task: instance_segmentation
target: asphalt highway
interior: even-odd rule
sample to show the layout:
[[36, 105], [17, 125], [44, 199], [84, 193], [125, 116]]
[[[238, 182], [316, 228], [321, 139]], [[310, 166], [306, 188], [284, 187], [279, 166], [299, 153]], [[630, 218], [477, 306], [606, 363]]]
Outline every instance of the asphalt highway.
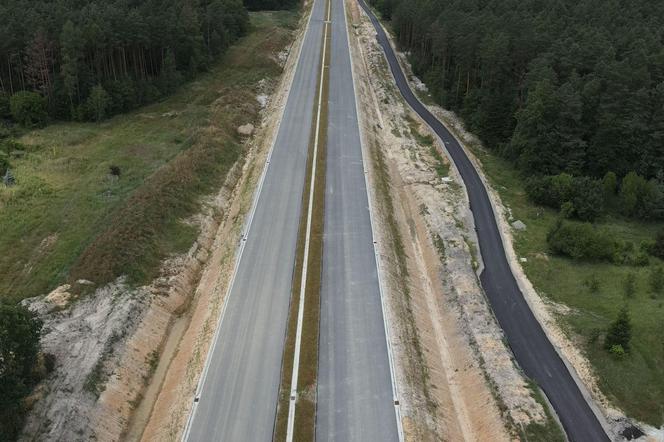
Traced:
[[325, 0], [315, 0], [311, 16], [281, 122], [255, 206], [255, 211], [248, 224], [248, 230], [225, 306], [198, 391], [199, 399], [195, 404], [184, 437], [190, 441], [249, 441], [256, 442], [272, 440], [280, 382], [283, 350], [291, 292], [298, 229], [301, 211], [307, 155], [311, 131], [314, 100], [316, 94], [320, 65]]
[[316, 418], [316, 441], [397, 441], [398, 436], [388, 352], [377, 269], [359, 129], [343, 0], [331, 0], [331, 48], [327, 144], [323, 265], [321, 289], [317, 413]]
[[521, 292], [509, 266], [494, 214], [486, 189], [475, 168], [456, 139], [439, 120], [433, 116], [411, 91], [384, 30], [364, 0], [358, 0], [363, 9], [367, 12], [377, 32], [377, 40], [383, 49], [395, 81], [404, 99], [429, 125], [444, 143], [466, 186], [477, 232], [481, 254], [485, 267], [479, 278], [500, 325], [519, 364], [527, 376], [536, 381], [546, 394], [571, 441], [588, 442], [609, 440], [598, 420], [567, 368], [550, 342], [530, 309]]

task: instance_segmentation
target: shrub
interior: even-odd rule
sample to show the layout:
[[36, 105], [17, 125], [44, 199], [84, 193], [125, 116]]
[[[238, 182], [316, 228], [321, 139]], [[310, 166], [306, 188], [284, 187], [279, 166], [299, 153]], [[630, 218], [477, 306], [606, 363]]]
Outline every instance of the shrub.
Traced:
[[87, 100], [86, 101], [86, 105], [87, 111], [91, 119], [95, 121], [100, 121], [107, 117], [111, 104], [111, 97], [101, 85], [98, 85], [93, 87]]
[[631, 264], [637, 266], [641, 266], [641, 267], [649, 265], [650, 261], [650, 259], [647, 253], [641, 250], [640, 251], [630, 257], [629, 262]]
[[597, 278], [597, 274], [594, 273], [590, 275], [590, 276], [585, 282], [585, 284], [590, 292], [591, 293], [595, 294], [599, 292], [600, 286], [600, 282], [598, 276]]
[[628, 353], [630, 350], [630, 344], [632, 329], [631, 320], [627, 308], [623, 307], [620, 311], [615, 321], [610, 326], [607, 332], [604, 344], [605, 349], [610, 352], [614, 346], [621, 346], [624, 351]]
[[573, 177], [565, 172], [560, 175], [528, 178], [526, 187], [529, 198], [535, 203], [556, 209], [560, 209], [563, 217], [568, 218], [575, 217], [583, 221], [593, 221], [603, 213], [605, 199], [603, 186], [601, 182], [587, 177]]
[[654, 266], [651, 270], [649, 277], [649, 283], [651, 291], [656, 294], [661, 294], [664, 287], [664, 269], [660, 266]]
[[617, 344], [612, 346], [609, 350], [609, 353], [619, 359], [621, 359], [625, 357], [626, 353], [624, 349], [621, 344]]
[[602, 187], [604, 191], [605, 197], [609, 198], [615, 196], [618, 186], [617, 181], [617, 177], [615, 173], [611, 171], [608, 171], [602, 180]]
[[11, 116], [10, 105], [10, 101], [8, 95], [4, 92], [0, 92], [0, 119], [4, 118], [8, 118]]
[[629, 298], [634, 297], [636, 290], [636, 278], [635, 274], [630, 272], [626, 276], [623, 282], [623, 287], [625, 296]]
[[0, 176], [4, 176], [6, 172], [9, 168], [10, 164], [6, 157], [2, 155], [0, 155]]
[[560, 208], [560, 214], [563, 218], [568, 219], [569, 219], [573, 218], [575, 211], [574, 205], [572, 202], [568, 201], [562, 204]]
[[648, 181], [634, 172], [630, 172], [623, 178], [620, 189], [619, 197], [620, 209], [625, 215], [642, 219], [662, 218], [664, 215], [664, 191], [661, 184], [655, 180]]
[[116, 81], [111, 82], [106, 85], [106, 89], [111, 98], [111, 103], [110, 114], [115, 114], [125, 112], [138, 106], [137, 94], [134, 81], [129, 78], [123, 78]]
[[23, 401], [24, 397], [28, 395], [32, 387], [37, 381], [35, 370], [39, 348], [40, 331], [42, 324], [28, 309], [18, 304], [13, 305], [0, 303], [0, 429], [0, 434], [11, 440], [17, 435], [21, 428], [25, 411]]
[[10, 101], [10, 110], [12, 118], [18, 123], [26, 127], [41, 126], [47, 121], [47, 104], [46, 99], [36, 92], [26, 91], [21, 91], [11, 96]]
[[574, 191], [574, 179], [570, 174], [562, 173], [563, 174], [553, 176], [533, 177], [527, 180], [527, 194], [532, 201], [538, 204], [554, 208], [559, 209], [564, 202], [571, 201]]
[[604, 192], [600, 182], [587, 177], [575, 178], [572, 201], [576, 217], [583, 221], [593, 221], [601, 215], [604, 209]]
[[547, 235], [547, 242], [553, 253], [567, 256], [576, 259], [613, 261], [619, 250], [618, 244], [614, 241], [608, 233], [603, 230], [594, 227], [588, 223], [582, 223], [559, 221], [553, 227]]
[[649, 253], [664, 260], [664, 228], [657, 233], [655, 240], [653, 244], [649, 246]]

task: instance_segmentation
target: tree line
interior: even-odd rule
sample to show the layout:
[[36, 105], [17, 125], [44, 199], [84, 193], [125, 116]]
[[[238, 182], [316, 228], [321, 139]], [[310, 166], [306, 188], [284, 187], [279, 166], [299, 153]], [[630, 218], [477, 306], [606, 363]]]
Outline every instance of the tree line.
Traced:
[[626, 210], [638, 218], [661, 218], [664, 214], [664, 40], [664, 3], [653, 0], [623, 2], [613, 0], [371, 0], [384, 17], [390, 19], [399, 46], [408, 53], [415, 73], [425, 81], [435, 99], [447, 108], [457, 111], [488, 146], [510, 160], [528, 176], [555, 176], [563, 174], [591, 179], [592, 190], [615, 176], [619, 193], [624, 178], [628, 176], [629, 186], [638, 181], [648, 194], [648, 202]]
[[301, 3], [301, 0], [244, 0], [244, 3], [247, 8], [252, 11], [259, 10], [277, 10], [294, 8]]
[[213, 60], [221, 55], [232, 42], [247, 32], [249, 25], [248, 14], [241, 0], [30, 0], [4, 0], [0, 5], [0, 118], [12, 117], [27, 126], [42, 123], [47, 117], [61, 119], [98, 120], [108, 115], [125, 111], [154, 100], [170, 91], [183, 81], [206, 69]]

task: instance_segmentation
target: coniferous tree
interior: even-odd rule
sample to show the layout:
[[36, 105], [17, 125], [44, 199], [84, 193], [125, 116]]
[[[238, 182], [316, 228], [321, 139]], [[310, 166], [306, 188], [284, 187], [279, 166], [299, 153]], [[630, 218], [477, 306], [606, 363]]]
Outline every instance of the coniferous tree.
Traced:
[[615, 346], [620, 346], [626, 352], [630, 352], [630, 344], [632, 333], [632, 329], [631, 320], [627, 308], [623, 307], [620, 311], [615, 321], [609, 327], [604, 343], [605, 349], [609, 351]]

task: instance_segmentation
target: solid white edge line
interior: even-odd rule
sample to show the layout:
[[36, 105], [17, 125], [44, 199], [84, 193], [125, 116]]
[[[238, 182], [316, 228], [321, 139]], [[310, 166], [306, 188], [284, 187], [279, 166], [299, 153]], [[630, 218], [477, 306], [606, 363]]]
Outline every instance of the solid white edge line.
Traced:
[[265, 177], [270, 164], [271, 157], [279, 134], [283, 117], [291, 95], [293, 82], [298, 69], [304, 45], [314, 11], [315, 2], [310, 11], [306, 27], [300, 45], [292, 77], [288, 86], [288, 93], [284, 104], [281, 110], [274, 137], [267, 156], [265, 162], [254, 197], [247, 221], [245, 223], [236, 255], [236, 259], [230, 283], [223, 301], [223, 305], [217, 321], [217, 325], [211, 346], [208, 351], [203, 372], [198, 382], [191, 411], [190, 411], [184, 431], [181, 440], [183, 442], [187, 441], [191, 430], [191, 425], [195, 415], [202, 391], [202, 387], [205, 382], [211, 361], [211, 357], [214, 352], [226, 309], [235, 281], [236, 276], [245, 246], [247, 237], [252, 225], [256, 209], [260, 198]]
[[310, 240], [315, 185], [317, 154], [319, 139], [321, 112], [323, 98], [325, 61], [326, 57], [328, 28], [330, 20], [331, 0], [328, 0], [328, 9], [324, 24], [323, 45], [321, 61], [320, 82], [314, 143], [312, 170], [310, 180], [310, 184], [305, 244], [303, 263], [300, 286], [300, 293], [294, 355], [289, 403], [287, 429], [286, 442], [292, 442], [294, 435], [294, 424], [296, 404], [300, 356], [305, 298]]
[[399, 441], [404, 441], [404, 436], [400, 410], [397, 382], [395, 372], [390, 329], [388, 323], [388, 311], [384, 293], [383, 274], [380, 257], [376, 248], [376, 239], [374, 233], [376, 232], [372, 201], [372, 193], [368, 177], [368, 172], [365, 159], [364, 129], [362, 124], [360, 124], [360, 115], [356, 88], [355, 67], [350, 46], [350, 37], [348, 25], [346, 5], [347, 1], [343, 0], [344, 6], [344, 16], [349, 57], [351, 66], [351, 73], [353, 80], [353, 88], [355, 100], [356, 113], [358, 121], [358, 126], [361, 135], [360, 140], [365, 182], [367, 193], [368, 204], [372, 234], [374, 254], [377, 270], [384, 329], [387, 346], [389, 366], [392, 385], [393, 401]]

